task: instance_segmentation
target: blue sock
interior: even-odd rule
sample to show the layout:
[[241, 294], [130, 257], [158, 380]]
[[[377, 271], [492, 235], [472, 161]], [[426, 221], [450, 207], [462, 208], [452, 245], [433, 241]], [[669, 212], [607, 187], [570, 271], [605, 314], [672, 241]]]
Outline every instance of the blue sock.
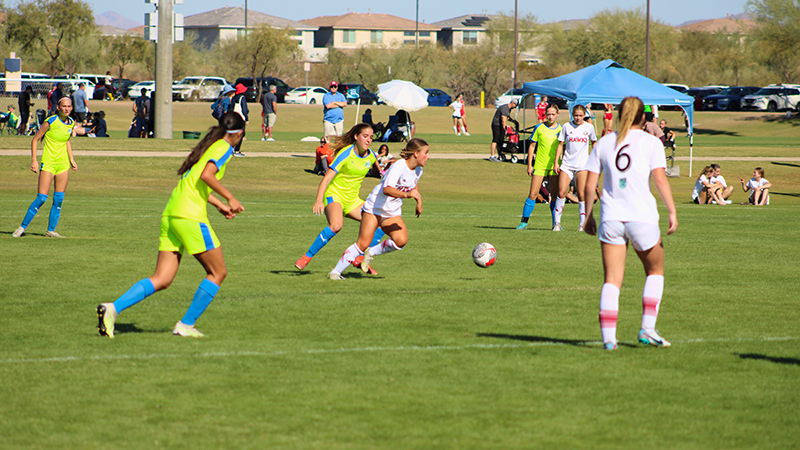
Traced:
[[384, 237], [385, 233], [381, 228], [377, 228], [374, 234], [373, 239], [370, 245], [370, 247], [371, 247], [378, 244], [382, 239]]
[[136, 283], [124, 294], [113, 303], [118, 314], [119, 313], [141, 301], [155, 292], [155, 289], [153, 284], [149, 278], [145, 278]]
[[59, 221], [63, 202], [65, 194], [64, 192], [54, 192], [53, 202], [51, 208], [49, 218], [48, 231], [54, 231]]
[[30, 223], [35, 216], [38, 212], [39, 208], [44, 204], [48, 197], [46, 194], [38, 194], [35, 200], [31, 204], [27, 212], [21, 225], [23, 228], [27, 228]]
[[187, 325], [193, 326], [212, 301], [221, 287], [206, 278], [200, 284], [195, 294], [191, 304], [185, 315], [181, 320], [181, 322]]
[[528, 217], [529, 218], [533, 211], [536, 203], [535, 200], [531, 200], [530, 198], [526, 198], [524, 206], [522, 215], [523, 221], [527, 221]]
[[556, 220], [556, 215], [555, 211], [556, 207], [556, 202], [554, 198], [550, 203], [550, 208], [552, 220], [552, 225], [555, 226]]
[[322, 249], [336, 234], [329, 227], [325, 227], [318, 236], [305, 255], [308, 257], [314, 257], [318, 251]]

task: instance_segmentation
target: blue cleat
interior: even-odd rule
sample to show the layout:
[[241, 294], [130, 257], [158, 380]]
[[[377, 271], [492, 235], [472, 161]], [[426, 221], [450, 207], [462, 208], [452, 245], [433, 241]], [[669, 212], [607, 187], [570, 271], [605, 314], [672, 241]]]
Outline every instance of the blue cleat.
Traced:
[[618, 347], [617, 343], [613, 342], [607, 342], [603, 344], [603, 349], [606, 350], [616, 350]]
[[528, 223], [526, 222], [522, 222], [515, 228], [518, 230], [526, 230], [528, 225]]

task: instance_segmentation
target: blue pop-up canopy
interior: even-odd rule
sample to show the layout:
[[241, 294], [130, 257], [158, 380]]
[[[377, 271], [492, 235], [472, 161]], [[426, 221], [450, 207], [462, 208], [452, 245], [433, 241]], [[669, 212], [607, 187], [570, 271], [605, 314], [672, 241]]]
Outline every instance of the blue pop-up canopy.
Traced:
[[688, 117], [690, 140], [690, 173], [691, 171], [691, 149], [693, 129], [693, 105], [694, 99], [690, 96], [680, 93], [655, 81], [630, 70], [609, 59], [577, 71], [556, 78], [524, 83], [521, 87], [525, 93], [557, 96], [568, 100], [571, 108], [578, 104], [598, 103], [619, 104], [625, 97], [634, 96], [639, 98], [647, 105], [673, 105], [681, 107]]

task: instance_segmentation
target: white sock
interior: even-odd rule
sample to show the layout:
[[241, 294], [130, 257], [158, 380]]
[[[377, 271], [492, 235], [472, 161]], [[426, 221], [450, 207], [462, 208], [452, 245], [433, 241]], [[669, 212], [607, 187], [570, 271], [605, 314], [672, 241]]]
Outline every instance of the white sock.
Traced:
[[581, 229], [584, 226], [586, 214], [585, 213], [585, 202], [580, 200], [579, 204], [580, 224]]
[[601, 292], [599, 318], [603, 343], [616, 343], [616, 333], [619, 303], [619, 298], [620, 292], [619, 288], [614, 285], [609, 283], [604, 283]]
[[356, 257], [357, 257], [363, 253], [358, 247], [356, 243], [355, 243], [348, 247], [345, 251], [333, 270], [333, 272], [340, 274], [352, 264]]
[[561, 223], [561, 221], [564, 205], [565, 207], [566, 199], [564, 198], [559, 198], [557, 197], [555, 201], [555, 222], [557, 223]]
[[646, 330], [651, 331], [655, 329], [660, 303], [663, 295], [664, 279], [664, 275], [651, 275], [646, 277], [643, 292], [643, 301], [642, 328]]
[[457, 126], [452, 127], [454, 128], [454, 134], [458, 134], [458, 130]]
[[370, 255], [374, 256], [378, 256], [387, 253], [403, 249], [400, 247], [398, 247], [392, 239], [386, 239], [380, 243], [368, 249]]

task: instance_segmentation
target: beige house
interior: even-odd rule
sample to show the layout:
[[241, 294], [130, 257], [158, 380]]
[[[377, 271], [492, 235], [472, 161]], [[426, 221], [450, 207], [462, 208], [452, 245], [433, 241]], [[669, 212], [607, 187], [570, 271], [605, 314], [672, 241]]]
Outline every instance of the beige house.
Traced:
[[439, 28], [435, 26], [386, 14], [364, 13], [349, 13], [338, 16], [323, 16], [300, 21], [308, 26], [317, 28], [314, 37], [314, 49], [321, 49], [331, 47], [338, 49], [355, 49], [362, 46], [380, 46], [391, 47], [405, 44], [414, 46], [417, 26], [419, 31], [419, 45], [436, 44]]
[[[245, 34], [245, 12], [243, 7], [226, 7], [184, 17], [184, 29], [186, 33], [191, 31], [198, 36], [198, 42], [206, 48], [210, 48], [223, 39], [236, 38]], [[327, 54], [321, 55], [314, 48], [314, 35], [316, 27], [248, 9], [247, 14], [247, 26], [252, 27], [267, 24], [272, 27], [281, 29], [290, 28], [294, 30], [293, 38], [304, 52], [306, 61], [322, 61]]]
[[492, 19], [501, 16], [495, 15], [478, 14], [474, 15], [464, 15], [431, 24], [439, 29], [437, 41], [446, 48], [450, 49], [455, 47], [475, 45], [482, 43], [488, 38], [487, 34], [488, 24]]

